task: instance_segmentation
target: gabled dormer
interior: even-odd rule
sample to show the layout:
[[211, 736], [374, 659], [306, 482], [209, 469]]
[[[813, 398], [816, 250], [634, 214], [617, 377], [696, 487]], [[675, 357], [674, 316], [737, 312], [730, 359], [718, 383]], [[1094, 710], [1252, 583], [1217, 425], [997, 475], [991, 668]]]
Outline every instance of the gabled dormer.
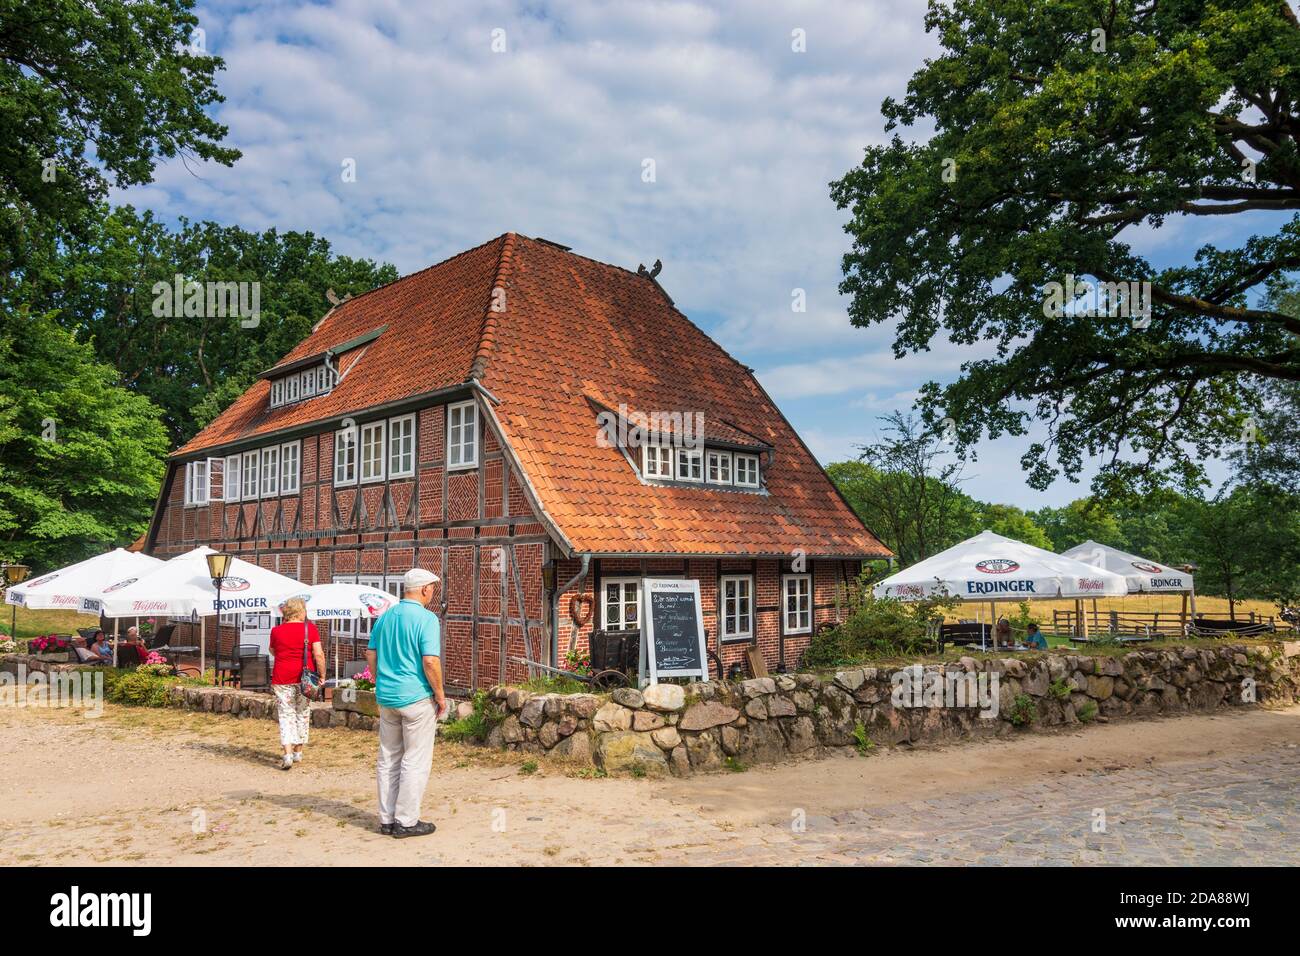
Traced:
[[382, 326], [323, 351], [281, 364], [263, 372], [258, 377], [270, 380], [269, 407], [273, 409], [302, 402], [331, 392], [343, 376], [343, 356], [347, 353], [364, 347], [379, 337], [387, 327]]

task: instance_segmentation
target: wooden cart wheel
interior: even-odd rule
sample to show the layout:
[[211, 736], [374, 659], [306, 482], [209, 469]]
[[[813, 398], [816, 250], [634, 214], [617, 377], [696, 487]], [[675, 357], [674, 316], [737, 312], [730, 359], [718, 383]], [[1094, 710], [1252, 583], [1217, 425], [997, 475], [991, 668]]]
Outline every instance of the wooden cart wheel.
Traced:
[[624, 672], [613, 669], [608, 669], [594, 674], [591, 679], [592, 686], [604, 690], [609, 690], [629, 686], [629, 681], [627, 676]]

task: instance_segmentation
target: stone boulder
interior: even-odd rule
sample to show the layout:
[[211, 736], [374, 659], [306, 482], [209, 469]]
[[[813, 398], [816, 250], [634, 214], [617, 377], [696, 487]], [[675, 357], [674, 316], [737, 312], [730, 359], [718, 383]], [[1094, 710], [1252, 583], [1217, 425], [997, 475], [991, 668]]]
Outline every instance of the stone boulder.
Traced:
[[642, 693], [644, 704], [649, 709], [662, 712], [678, 711], [685, 705], [685, 692], [683, 686], [676, 684], [653, 684], [645, 689]]
[[667, 773], [668, 765], [663, 752], [655, 743], [649, 734], [630, 732], [614, 732], [600, 735], [594, 754], [596, 765], [609, 773], [638, 770], [657, 775]]
[[[712, 700], [693, 704], [684, 714], [678, 726], [680, 731], [701, 731], [734, 721], [739, 715], [739, 710]], [[692, 766], [696, 764], [692, 753]]]
[[618, 704], [611, 701], [602, 706], [595, 714], [593, 720], [595, 730], [599, 732], [611, 732], [626, 731], [630, 729], [632, 722], [632, 711]]

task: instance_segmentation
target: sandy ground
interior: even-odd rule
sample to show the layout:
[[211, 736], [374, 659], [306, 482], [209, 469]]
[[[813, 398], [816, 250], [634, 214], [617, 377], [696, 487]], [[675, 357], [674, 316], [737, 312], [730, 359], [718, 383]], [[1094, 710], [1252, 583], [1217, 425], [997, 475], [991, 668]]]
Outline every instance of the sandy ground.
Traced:
[[423, 813], [440, 827], [433, 837], [396, 841], [375, 833], [372, 735], [346, 730], [314, 730], [304, 763], [288, 773], [278, 770], [276, 724], [199, 714], [110, 707], [95, 721], [70, 711], [5, 709], [0, 714], [0, 864], [304, 864], [355, 863], [540, 865], [645, 864], [689, 854], [702, 861], [742, 844], [761, 827], [790, 818], [792, 806], [811, 816], [970, 793], [1014, 792], [1034, 782], [1190, 763], [1216, 755], [1273, 752], [1300, 742], [1300, 708], [1095, 725], [1083, 730], [1035, 733], [997, 741], [806, 760], [792, 765], [674, 780], [606, 778], [551, 763], [439, 742]]

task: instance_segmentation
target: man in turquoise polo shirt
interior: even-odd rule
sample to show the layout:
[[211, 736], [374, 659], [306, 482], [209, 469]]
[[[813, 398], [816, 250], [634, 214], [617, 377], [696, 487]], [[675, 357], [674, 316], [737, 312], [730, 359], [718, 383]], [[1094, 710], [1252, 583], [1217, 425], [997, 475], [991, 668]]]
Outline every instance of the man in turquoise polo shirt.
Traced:
[[376, 696], [380, 711], [377, 781], [381, 832], [398, 838], [432, 834], [437, 827], [419, 819], [421, 803], [430, 772], [437, 722], [447, 711], [440, 661], [441, 648], [439, 619], [425, 607], [433, 598], [438, 577], [425, 569], [413, 568], [403, 578], [403, 599], [397, 606], [381, 615], [373, 626], [367, 650], [367, 661], [376, 683]]

